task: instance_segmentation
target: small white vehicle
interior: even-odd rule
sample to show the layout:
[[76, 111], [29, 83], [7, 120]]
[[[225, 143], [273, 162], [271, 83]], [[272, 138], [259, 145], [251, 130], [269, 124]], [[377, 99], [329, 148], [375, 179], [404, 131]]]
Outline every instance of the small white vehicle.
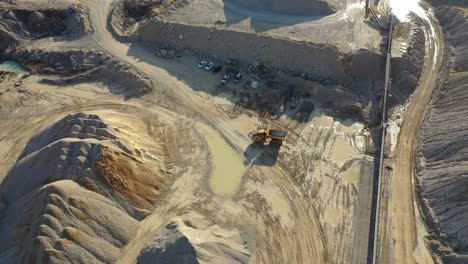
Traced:
[[205, 70], [207, 71], [211, 71], [215, 66], [216, 65], [212, 62], [209, 63], [209, 64], [205, 66]]
[[206, 61], [202, 61], [196, 66], [201, 69], [202, 68], [205, 66], [206, 66], [207, 62]]
[[224, 75], [221, 81], [221, 84], [226, 84], [231, 78], [231, 74], [227, 73], [225, 74]]

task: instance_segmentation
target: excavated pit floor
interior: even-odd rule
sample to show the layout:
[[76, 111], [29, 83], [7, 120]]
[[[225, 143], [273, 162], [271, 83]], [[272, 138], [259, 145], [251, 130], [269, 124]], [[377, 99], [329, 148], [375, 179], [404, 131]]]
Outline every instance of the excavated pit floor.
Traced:
[[[283, 252], [285, 257], [307, 254], [312, 251], [319, 254], [326, 251], [331, 255], [339, 255], [329, 261], [339, 263], [348, 258], [348, 251], [344, 252], [344, 243], [355, 236], [350, 230], [351, 222], [360, 223], [360, 218], [352, 219], [357, 201], [355, 190], [365, 188], [358, 180], [362, 177], [368, 177], [368, 171], [360, 169], [360, 162], [347, 169], [342, 165], [356, 158], [363, 159], [367, 156], [356, 149], [356, 139], [361, 137], [362, 125], [350, 126], [337, 124], [342, 122], [323, 116], [297, 126], [291, 125], [285, 128], [300, 133], [297, 139], [283, 145], [277, 168], [283, 163], [292, 170], [284, 175], [274, 174], [278, 169], [265, 166], [256, 166], [250, 183], [244, 185], [252, 199], [262, 197], [260, 206], [269, 205], [271, 209], [257, 209], [254, 215], [261, 214], [278, 216], [279, 220], [275, 220], [273, 224], [293, 226], [302, 230], [289, 246], [284, 235], [292, 230], [286, 229], [272, 229], [268, 227], [266, 231], [280, 238], [269, 238], [267, 245], [281, 245], [281, 248], [291, 253]], [[217, 130], [197, 122], [195, 127], [206, 141], [211, 169], [211, 173], [205, 178], [214, 194], [229, 197], [244, 191], [243, 182], [247, 169], [243, 163], [242, 157]], [[145, 59], [137, 63], [131, 58], [143, 58], [136, 48], [131, 46], [132, 56], [127, 55], [124, 61], [131, 62], [145, 72], [157, 76], [172, 87], [176, 83], [174, 90], [179, 92], [178, 96], [184, 95], [185, 88], [202, 86], [206, 86], [206, 79], [216, 77], [207, 77], [201, 73], [192, 74], [196, 69], [185, 72], [180, 65], [164, 61], [157, 64], [153, 62], [157, 59]], [[241, 115], [236, 118], [225, 122], [233, 134], [245, 135], [255, 129], [256, 120], [246, 115]], [[219, 112], [220, 105], [232, 110], [233, 103], [207, 94], [201, 104], [196, 100], [191, 107], [200, 107], [204, 105], [216, 105], [212, 112], [206, 111], [208, 115], [224, 118]], [[301, 36], [312, 25], [312, 21], [270, 30], [286, 37]], [[369, 43], [356, 43], [347, 39], [340, 44], [340, 50], [348, 51], [363, 47], [376, 47], [378, 37], [372, 37]], [[340, 24], [348, 24], [347, 18], [355, 16], [350, 12], [360, 11], [361, 5], [354, 5], [323, 22], [330, 21], [341, 16], [345, 21]], [[290, 177], [303, 175], [301, 179], [304, 196], [299, 195], [299, 186], [289, 186]], [[309, 33], [307, 41], [314, 41], [314, 38], [329, 40], [335, 36], [329, 33], [326, 37], [322, 34]], [[178, 70], [187, 74], [185, 78], [181, 77], [179, 82], [172, 76], [158, 69], [160, 67], [167, 70], [172, 74]], [[36, 88], [43, 92], [58, 93], [60, 88], [45, 86]], [[91, 99], [78, 87], [68, 87], [85, 99]], [[36, 83], [25, 80], [25, 87], [33, 91]], [[322, 240], [333, 241], [324, 250], [320, 250]], [[217, 19], [220, 13], [211, 16], [197, 15], [202, 19]], [[248, 18], [229, 30], [237, 31], [236, 27], [249, 23]], [[195, 81], [186, 81], [194, 75], [202, 81], [200, 85]], [[191, 182], [187, 182], [186, 186], [193, 186], [196, 181], [193, 177], [189, 177]], [[186, 89], [191, 97], [203, 96]], [[315, 213], [303, 213], [299, 209], [316, 210]], [[145, 241], [136, 236], [134, 244], [140, 244]], [[358, 34], [366, 25], [360, 25], [354, 33]], [[148, 230], [141, 228], [139, 233], [144, 234], [154, 230]], [[260, 250], [258, 254], [271, 254], [268, 250]], [[314, 25], [316, 29], [325, 27], [322, 23]], [[287, 36], [286, 31], [295, 29], [293, 34]], [[148, 226], [156, 226], [156, 222], [148, 221]], [[289, 262], [297, 262], [297, 258], [290, 258]], [[109, 46], [120, 46], [110, 41]], [[173, 66], [176, 70], [170, 71], [168, 65]], [[286, 124], [293, 123], [288, 120], [282, 120]], [[187, 15], [194, 14], [185, 9]], [[255, 183], [252, 179], [263, 180]], [[238, 139], [227, 138], [232, 142]], [[317, 263], [326, 263], [317, 259]], [[190, 8], [197, 7], [193, 3]], [[295, 163], [303, 160], [303, 164]], [[343, 27], [342, 32], [349, 28]], [[313, 230], [314, 225], [320, 226]], [[121, 258], [122, 263], [127, 258]], [[60, 91], [61, 96], [66, 92]]]

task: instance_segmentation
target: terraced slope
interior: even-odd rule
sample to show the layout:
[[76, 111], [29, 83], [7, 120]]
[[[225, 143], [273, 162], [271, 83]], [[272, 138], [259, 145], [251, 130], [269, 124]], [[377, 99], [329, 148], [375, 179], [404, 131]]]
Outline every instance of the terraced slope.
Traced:
[[445, 263], [466, 263], [468, 259], [468, 222], [468, 194], [467, 190], [468, 182], [468, 140], [466, 133], [468, 126], [468, 96], [466, 92], [468, 87], [468, 30], [467, 9], [442, 7], [436, 13], [444, 29], [448, 46], [448, 68], [447, 77], [441, 88], [435, 96], [430, 109], [426, 115], [420, 148], [421, 154], [418, 179], [419, 183], [420, 198], [423, 206], [426, 222], [431, 230], [431, 234], [429, 243], [436, 259]]

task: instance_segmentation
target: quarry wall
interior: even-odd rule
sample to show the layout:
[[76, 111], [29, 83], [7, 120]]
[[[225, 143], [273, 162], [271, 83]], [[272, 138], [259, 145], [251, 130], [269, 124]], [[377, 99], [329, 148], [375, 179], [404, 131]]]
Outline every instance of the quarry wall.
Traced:
[[220, 60], [236, 59], [243, 66], [247, 66], [253, 63], [257, 62], [267, 68], [290, 72], [304, 73], [310, 78], [316, 80], [327, 80], [334, 83], [346, 83], [355, 80], [367, 80], [376, 79], [383, 76], [384, 66], [382, 54], [373, 53], [367, 50], [361, 50], [353, 54], [343, 54], [335, 47], [326, 45], [275, 37], [270, 35], [235, 31], [224, 29], [164, 22], [158, 21], [153, 21], [144, 26], [141, 31], [139, 37], [141, 41], [177, 50], [189, 50], [200, 56]]

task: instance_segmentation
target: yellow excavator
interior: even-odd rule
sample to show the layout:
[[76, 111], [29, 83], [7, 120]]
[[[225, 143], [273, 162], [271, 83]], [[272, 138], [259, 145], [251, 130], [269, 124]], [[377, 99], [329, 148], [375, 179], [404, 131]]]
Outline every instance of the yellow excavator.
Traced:
[[281, 144], [281, 143], [287, 139], [287, 137], [286, 132], [281, 131], [279, 130], [275, 130], [270, 128], [266, 128], [266, 129], [263, 128], [249, 134], [249, 136], [252, 140], [254, 142], [273, 142]]

